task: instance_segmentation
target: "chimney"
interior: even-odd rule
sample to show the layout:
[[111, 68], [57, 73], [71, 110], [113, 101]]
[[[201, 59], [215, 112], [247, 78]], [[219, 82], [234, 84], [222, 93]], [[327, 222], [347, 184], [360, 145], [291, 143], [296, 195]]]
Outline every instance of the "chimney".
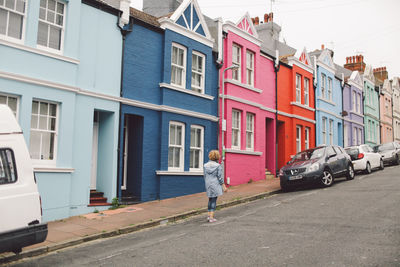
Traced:
[[386, 66], [382, 67], [376, 68], [373, 70], [374, 76], [375, 78], [379, 80], [383, 83], [384, 80], [387, 79], [388, 79], [388, 71], [386, 70]]
[[325, 48], [324, 44], [321, 45], [321, 50], [324, 50]]
[[264, 16], [264, 23], [268, 23], [269, 21], [269, 14], [265, 13]]
[[255, 17], [255, 23], [253, 24], [258, 25], [259, 25], [259, 17]]
[[345, 68], [350, 70], [353, 71], [358, 71], [361, 73], [363, 73], [365, 69], [366, 65], [364, 62], [364, 57], [361, 55], [358, 55], [354, 56], [346, 57], [346, 63], [344, 66]]

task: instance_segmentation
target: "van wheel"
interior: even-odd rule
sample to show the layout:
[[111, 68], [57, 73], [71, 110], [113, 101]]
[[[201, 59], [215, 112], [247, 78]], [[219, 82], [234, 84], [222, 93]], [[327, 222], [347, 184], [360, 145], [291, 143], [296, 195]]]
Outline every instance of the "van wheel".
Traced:
[[382, 159], [380, 161], [380, 165], [379, 169], [382, 170], [384, 169], [384, 163]]
[[353, 180], [355, 176], [354, 167], [350, 164], [349, 163], [347, 172], [346, 176], [347, 180]]
[[324, 170], [320, 180], [321, 185], [324, 187], [330, 187], [333, 183], [334, 180], [333, 177], [332, 173], [328, 170], [326, 170], [328, 169]]
[[365, 174], [370, 174], [372, 172], [370, 163], [368, 162], [367, 161], [365, 172], [367, 173]]

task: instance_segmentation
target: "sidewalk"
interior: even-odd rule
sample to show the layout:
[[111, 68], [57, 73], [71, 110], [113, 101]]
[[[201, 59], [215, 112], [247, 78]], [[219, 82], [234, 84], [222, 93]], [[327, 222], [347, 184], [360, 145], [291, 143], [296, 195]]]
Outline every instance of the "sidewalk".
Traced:
[[[163, 200], [159, 200], [132, 205], [114, 210], [108, 210], [97, 213], [86, 214], [48, 223], [48, 235], [45, 242], [24, 248], [22, 252], [18, 255], [11, 253], [6, 253], [0, 254], [0, 264], [23, 258], [40, 255], [49, 252], [72, 246], [97, 239], [109, 237], [136, 231], [143, 229], [157, 226], [183, 219], [188, 217], [206, 212], [208, 200], [205, 193], [196, 194]], [[228, 188], [228, 192], [218, 198], [217, 207], [222, 208], [232, 206], [262, 198], [266, 196], [274, 194], [280, 190], [279, 179], [272, 178]]]

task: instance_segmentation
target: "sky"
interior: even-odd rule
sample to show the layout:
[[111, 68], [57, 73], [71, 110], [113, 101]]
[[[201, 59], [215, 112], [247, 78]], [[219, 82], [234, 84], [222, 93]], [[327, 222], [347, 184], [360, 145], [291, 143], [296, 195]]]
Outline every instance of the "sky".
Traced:
[[[395, 76], [400, 77], [400, 0], [271, 0], [250, 0], [198, 0], [202, 13], [212, 18], [220, 17], [225, 21], [237, 22], [247, 11], [252, 18], [258, 16], [262, 21], [265, 13], [274, 12], [274, 21], [282, 27], [281, 40], [297, 50], [298, 57], [305, 46], [309, 52], [320, 48], [322, 44], [334, 51], [334, 63], [341, 65], [345, 64], [346, 57], [356, 55], [363, 55], [365, 63], [375, 68], [386, 66], [390, 79]], [[142, 0], [131, 0], [131, 6], [142, 10]]]

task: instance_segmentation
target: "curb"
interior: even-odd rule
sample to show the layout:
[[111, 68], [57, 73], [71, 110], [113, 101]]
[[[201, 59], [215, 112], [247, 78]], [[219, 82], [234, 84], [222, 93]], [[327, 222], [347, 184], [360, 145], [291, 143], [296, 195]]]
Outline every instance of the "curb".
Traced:
[[[207, 208], [202, 208], [197, 210], [193, 210], [186, 212], [150, 221], [113, 230], [102, 233], [99, 233], [88, 236], [65, 241], [59, 243], [24, 251], [18, 254], [11, 253], [4, 253], [4, 255], [0, 255], [0, 264], [4, 264], [19, 260], [26, 258], [42, 255], [51, 252], [70, 247], [88, 242], [99, 239], [107, 238], [139, 231], [145, 229], [166, 225], [167, 223], [180, 221], [188, 218], [194, 216], [207, 212]], [[217, 205], [221, 209], [226, 208], [253, 201], [277, 194], [280, 190], [266, 192], [251, 196], [225, 202]]]

